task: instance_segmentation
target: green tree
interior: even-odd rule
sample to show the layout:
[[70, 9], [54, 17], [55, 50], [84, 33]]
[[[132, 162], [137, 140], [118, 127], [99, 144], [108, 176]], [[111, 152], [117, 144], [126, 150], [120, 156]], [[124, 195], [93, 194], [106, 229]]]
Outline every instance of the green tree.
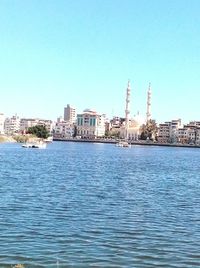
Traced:
[[39, 138], [45, 139], [49, 137], [49, 133], [47, 129], [46, 130], [46, 126], [42, 125], [38, 125], [28, 128], [28, 132], [26, 133], [31, 134], [32, 134], [38, 137]]
[[151, 120], [146, 124], [144, 124], [141, 128], [141, 134], [140, 138], [143, 140], [146, 140], [147, 138], [151, 140], [155, 140], [157, 136], [157, 134], [158, 128], [156, 123], [155, 120]]
[[74, 125], [74, 132], [73, 137], [76, 137], [77, 135], [77, 127], [78, 126]]

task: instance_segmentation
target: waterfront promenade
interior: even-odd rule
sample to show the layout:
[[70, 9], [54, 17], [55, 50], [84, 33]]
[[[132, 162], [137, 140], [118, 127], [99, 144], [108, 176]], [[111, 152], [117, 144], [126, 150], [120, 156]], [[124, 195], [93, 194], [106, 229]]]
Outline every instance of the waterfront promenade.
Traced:
[[[157, 146], [174, 147], [191, 148], [200, 148], [200, 146], [198, 145], [183, 144], [177, 143], [161, 143], [149, 141], [145, 141], [139, 140], [141, 141], [130, 141], [128, 142], [132, 145], [152, 146]], [[52, 140], [56, 141], [69, 142], [80, 142], [97, 143], [114, 144], [118, 143], [120, 141], [116, 139], [111, 139], [107, 138], [107, 139], [102, 138], [96, 139], [88, 139], [78, 138], [80, 139], [74, 138], [55, 138]]]

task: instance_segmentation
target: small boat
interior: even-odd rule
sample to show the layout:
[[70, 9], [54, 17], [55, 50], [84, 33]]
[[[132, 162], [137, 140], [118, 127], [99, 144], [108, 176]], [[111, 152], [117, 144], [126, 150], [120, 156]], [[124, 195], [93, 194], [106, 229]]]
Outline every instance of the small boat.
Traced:
[[51, 136], [49, 137], [43, 141], [46, 143], [52, 143], [53, 141], [53, 136]]
[[26, 143], [21, 146], [24, 148], [32, 148], [45, 149], [46, 147], [46, 143], [42, 142], [35, 142], [33, 143]]
[[132, 145], [125, 141], [118, 141], [120, 142], [116, 143], [116, 146], [119, 147], [123, 147], [130, 148], [131, 146]]

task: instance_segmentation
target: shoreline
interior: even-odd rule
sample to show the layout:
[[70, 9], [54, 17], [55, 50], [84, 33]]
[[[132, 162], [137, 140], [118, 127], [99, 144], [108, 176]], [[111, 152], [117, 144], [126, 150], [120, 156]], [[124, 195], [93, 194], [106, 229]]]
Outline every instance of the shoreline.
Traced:
[[[163, 143], [151, 142], [146, 142], [140, 141], [142, 142], [136, 141], [131, 141], [130, 144], [132, 145], [149, 146], [155, 146], [168, 147], [172, 147], [189, 148], [200, 148], [200, 146], [198, 145], [180, 144]], [[95, 143], [113, 144], [115, 144], [119, 142], [115, 140], [93, 139], [76, 139], [58, 138], [54, 138], [53, 141], [68, 142], [78, 142]]]

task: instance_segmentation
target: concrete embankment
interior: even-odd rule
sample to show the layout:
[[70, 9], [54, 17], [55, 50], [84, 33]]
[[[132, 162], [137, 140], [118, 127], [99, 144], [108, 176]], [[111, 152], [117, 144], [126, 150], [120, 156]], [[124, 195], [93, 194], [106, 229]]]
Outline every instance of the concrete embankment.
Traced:
[[[163, 143], [152, 142], [138, 141], [132, 141], [129, 143], [133, 145], [148, 146], [158, 146], [173, 147], [190, 148], [200, 148], [200, 146], [196, 145], [183, 144], [179, 144]], [[111, 144], [115, 144], [119, 141], [114, 140], [104, 139], [70, 139], [58, 138], [54, 138], [53, 141], [71, 142], [81, 142], [98, 143], [104, 143]]]

